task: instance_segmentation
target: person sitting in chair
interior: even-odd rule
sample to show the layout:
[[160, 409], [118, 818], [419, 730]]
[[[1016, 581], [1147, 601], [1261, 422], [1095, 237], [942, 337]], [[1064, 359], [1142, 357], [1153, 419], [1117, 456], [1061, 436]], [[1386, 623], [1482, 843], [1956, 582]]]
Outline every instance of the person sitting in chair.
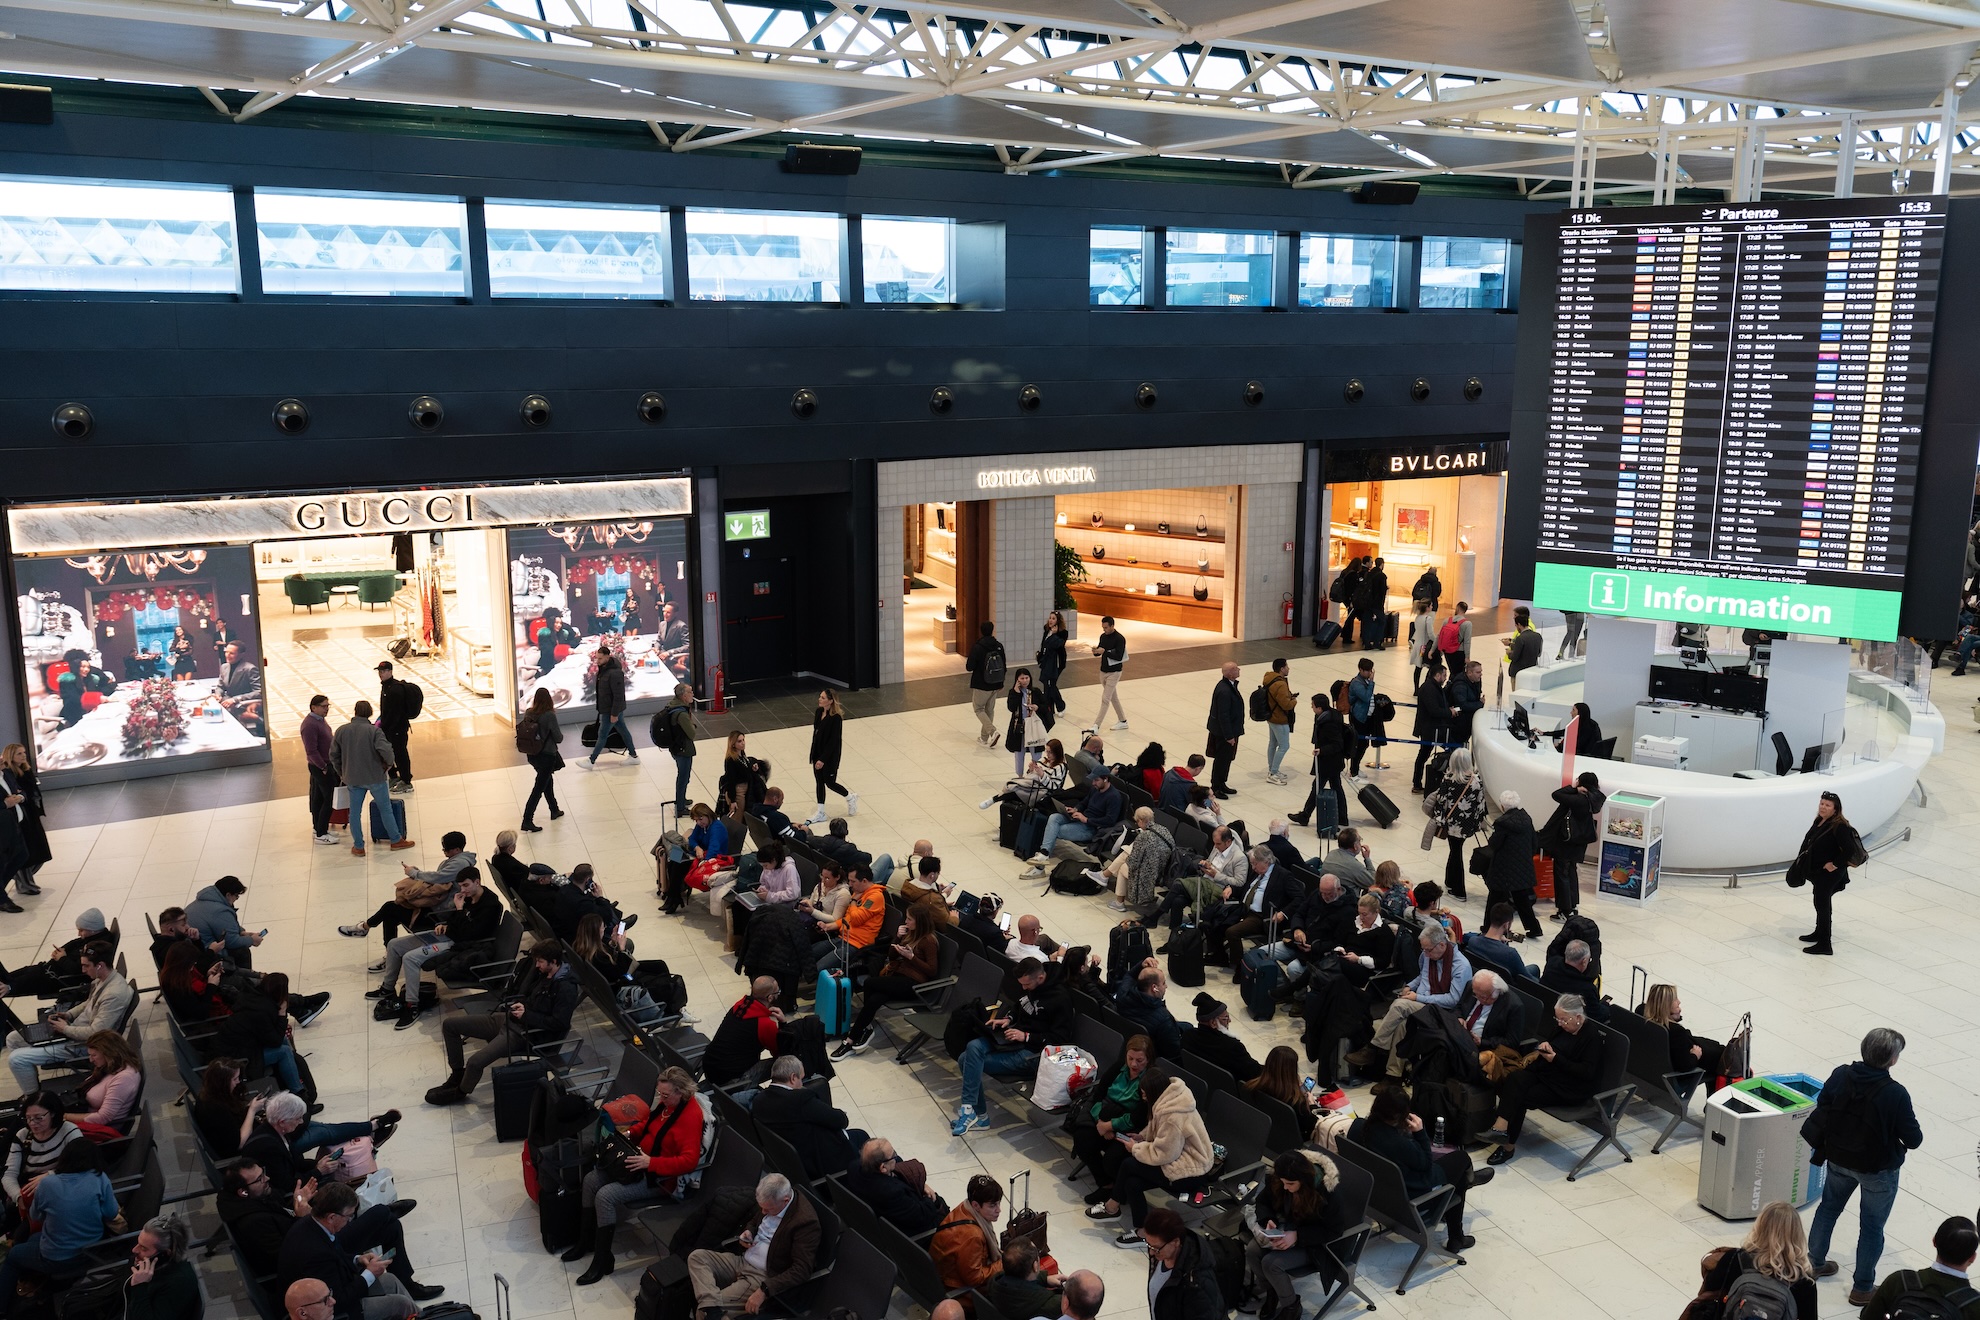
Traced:
[[1481, 1139], [1498, 1144], [1486, 1163], [1496, 1166], [1511, 1160], [1528, 1111], [1535, 1107], [1580, 1105], [1591, 1101], [1600, 1075], [1604, 1051], [1599, 1032], [1584, 1030], [1588, 1019], [1582, 997], [1564, 994], [1557, 1000], [1553, 1011], [1558, 1033], [1538, 1046], [1538, 1059], [1506, 1079], [1500, 1096], [1499, 1113], [1493, 1126], [1481, 1134]]

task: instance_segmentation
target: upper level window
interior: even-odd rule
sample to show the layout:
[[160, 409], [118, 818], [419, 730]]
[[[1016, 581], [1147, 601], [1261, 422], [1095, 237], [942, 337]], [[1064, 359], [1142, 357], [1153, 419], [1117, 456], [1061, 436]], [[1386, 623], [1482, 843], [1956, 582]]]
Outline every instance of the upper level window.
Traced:
[[489, 200], [485, 206], [491, 293], [498, 297], [549, 297], [666, 299], [669, 260], [668, 215], [650, 208], [578, 206], [558, 203]]
[[0, 177], [0, 288], [148, 293], [238, 293], [233, 194], [224, 187], [77, 182]]
[[1500, 308], [1506, 305], [1507, 288], [1506, 277], [1510, 246], [1507, 239], [1426, 237], [1421, 240], [1422, 261], [1419, 282], [1418, 306], [1426, 308]]
[[462, 296], [467, 294], [465, 207], [455, 199], [256, 190], [255, 209], [264, 291], [273, 294], [324, 294]]
[[1393, 307], [1398, 244], [1394, 237], [1306, 234], [1302, 236], [1297, 299], [1302, 307]]
[[1090, 229], [1089, 304], [1093, 306], [1146, 306], [1144, 278], [1146, 231], [1140, 227], [1100, 226]]
[[841, 302], [845, 224], [840, 217], [825, 214], [690, 209], [686, 215], [690, 299], [699, 300], [794, 302]]
[[944, 219], [866, 217], [862, 222], [864, 298], [868, 304], [945, 304], [954, 302], [954, 222]]
[[1271, 232], [1169, 229], [1167, 239], [1167, 301], [1170, 306], [1241, 307], [1267, 307], [1271, 306], [1275, 241]]

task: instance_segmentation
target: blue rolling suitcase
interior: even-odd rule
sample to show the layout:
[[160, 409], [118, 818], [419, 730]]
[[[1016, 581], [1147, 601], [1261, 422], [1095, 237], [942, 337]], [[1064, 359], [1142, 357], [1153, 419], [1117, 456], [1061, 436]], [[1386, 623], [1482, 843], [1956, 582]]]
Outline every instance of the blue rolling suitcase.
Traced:
[[818, 972], [815, 995], [815, 1010], [827, 1037], [839, 1037], [844, 1035], [849, 1025], [851, 1014], [851, 988], [849, 976], [844, 971], [828, 969]]
[[1313, 637], [1314, 645], [1319, 648], [1329, 648], [1340, 639], [1342, 631], [1341, 626], [1337, 621], [1330, 619], [1322, 620]]
[[[371, 794], [367, 796], [368, 808], [368, 830], [370, 838], [366, 841], [390, 841], [381, 814], [381, 801], [379, 795]], [[402, 799], [388, 799], [397, 827], [398, 837], [406, 838], [406, 819], [405, 806]]]
[[1281, 967], [1271, 953], [1271, 945], [1247, 951], [1243, 958], [1240, 979], [1241, 996], [1251, 1017], [1258, 1021], [1272, 1021], [1277, 1005], [1275, 996], [1283, 973]]
[[1049, 813], [1036, 809], [1030, 809], [1025, 812], [1018, 824], [1013, 852], [1019, 859], [1028, 859], [1040, 851]]

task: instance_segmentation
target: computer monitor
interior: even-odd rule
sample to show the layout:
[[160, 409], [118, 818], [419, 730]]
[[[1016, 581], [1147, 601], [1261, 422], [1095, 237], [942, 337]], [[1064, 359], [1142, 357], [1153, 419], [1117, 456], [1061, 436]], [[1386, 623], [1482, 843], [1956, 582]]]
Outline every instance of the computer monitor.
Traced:
[[1649, 677], [1649, 696], [1655, 700], [1701, 704], [1707, 704], [1707, 681], [1714, 676], [1708, 671], [1662, 665], [1652, 665]]
[[1766, 709], [1767, 680], [1742, 673], [1722, 672], [1707, 676], [1705, 703], [1720, 708], [1742, 711], [1762, 711]]
[[1802, 773], [1809, 774], [1828, 767], [1835, 750], [1835, 743], [1812, 744], [1805, 749], [1800, 769]]
[[1514, 738], [1523, 741], [1527, 740], [1531, 731], [1530, 721], [1526, 709], [1515, 702], [1507, 719], [1507, 731]]

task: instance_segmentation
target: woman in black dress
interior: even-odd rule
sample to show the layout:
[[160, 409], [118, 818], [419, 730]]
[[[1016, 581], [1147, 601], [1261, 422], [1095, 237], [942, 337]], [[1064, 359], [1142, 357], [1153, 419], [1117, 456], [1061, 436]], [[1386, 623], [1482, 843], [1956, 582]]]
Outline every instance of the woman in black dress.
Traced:
[[1042, 694], [1040, 713], [1049, 731], [1057, 714], [1064, 711], [1065, 703], [1059, 692], [1059, 681], [1067, 665], [1066, 650], [1068, 634], [1060, 612], [1054, 609], [1047, 617], [1036, 657]]
[[193, 657], [194, 645], [183, 626], [176, 626], [168, 650], [172, 662], [171, 675], [175, 680], [195, 676], [196, 662]]
[[847, 816], [856, 814], [858, 798], [837, 781], [837, 772], [842, 758], [844, 714], [835, 692], [824, 688], [819, 694], [813, 717], [809, 760], [814, 778], [817, 810], [808, 823], [817, 824], [826, 822], [825, 802], [828, 789], [847, 798]]
[[0, 754], [0, 796], [20, 798], [15, 813], [25, 858], [16, 874], [16, 888], [20, 893], [33, 895], [41, 892], [34, 878], [39, 868], [53, 858], [44, 822], [45, 808], [42, 793], [24, 744], [9, 744]]
[[1812, 882], [1816, 923], [1814, 931], [1798, 938], [1808, 946], [1802, 952], [1817, 955], [1832, 955], [1831, 926], [1833, 897], [1849, 884], [1849, 870], [1863, 856], [1860, 836], [1844, 815], [1839, 797], [1832, 792], [1822, 792], [1817, 814], [1786, 877], [1788, 885], [1797, 888]]
[[1694, 1035], [1682, 1024], [1682, 1006], [1675, 987], [1667, 983], [1650, 986], [1645, 1003], [1636, 1011], [1648, 1021], [1666, 1028], [1670, 1044], [1671, 1069], [1674, 1073], [1703, 1070], [1707, 1083], [1719, 1075], [1725, 1046], [1720, 1042]]
[[1552, 797], [1558, 806], [1541, 833], [1544, 851], [1553, 861], [1556, 910], [1550, 915], [1552, 920], [1563, 921], [1578, 910], [1580, 890], [1579, 866], [1585, 860], [1589, 846], [1597, 839], [1598, 821], [1606, 800], [1594, 772], [1582, 772], [1572, 785], [1553, 790]]

